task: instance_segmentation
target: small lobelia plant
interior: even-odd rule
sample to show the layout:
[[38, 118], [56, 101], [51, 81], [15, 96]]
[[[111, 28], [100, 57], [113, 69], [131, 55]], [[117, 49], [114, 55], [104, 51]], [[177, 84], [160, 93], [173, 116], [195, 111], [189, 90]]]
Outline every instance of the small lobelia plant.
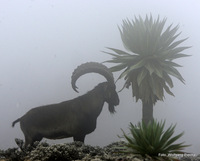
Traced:
[[184, 152], [180, 151], [184, 149], [184, 148], [190, 146], [188, 145], [184, 145], [184, 142], [180, 143], [174, 143], [182, 136], [183, 136], [184, 132], [181, 133], [175, 136], [173, 136], [176, 125], [172, 125], [166, 130], [164, 130], [165, 122], [162, 121], [160, 122], [154, 120], [146, 124], [143, 122], [137, 124], [139, 125], [133, 125], [131, 122], [129, 127], [131, 136], [129, 136], [122, 130], [123, 134], [122, 138], [126, 139], [126, 143], [125, 145], [120, 152], [130, 154], [130, 153], [135, 154], [139, 154], [143, 156], [149, 156], [152, 158], [158, 158], [161, 154], [165, 156], [170, 153], [174, 153], [179, 154]]

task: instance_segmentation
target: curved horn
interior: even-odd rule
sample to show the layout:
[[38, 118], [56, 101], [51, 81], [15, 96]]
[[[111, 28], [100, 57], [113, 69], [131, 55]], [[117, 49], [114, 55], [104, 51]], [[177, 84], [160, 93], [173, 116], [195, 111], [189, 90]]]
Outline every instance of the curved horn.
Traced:
[[106, 78], [108, 82], [111, 82], [109, 83], [114, 84], [114, 78], [112, 72], [104, 65], [100, 63], [94, 62], [89, 62], [82, 64], [76, 68], [72, 74], [71, 79], [71, 84], [73, 89], [77, 92], [78, 87], [76, 86], [76, 82], [79, 77], [87, 73], [98, 73]]

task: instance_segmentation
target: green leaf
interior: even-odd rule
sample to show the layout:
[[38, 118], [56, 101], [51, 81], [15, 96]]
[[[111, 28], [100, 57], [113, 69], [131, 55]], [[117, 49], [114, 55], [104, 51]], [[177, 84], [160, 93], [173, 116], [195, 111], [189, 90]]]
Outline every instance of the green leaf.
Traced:
[[116, 54], [110, 53], [111, 52], [102, 51], [102, 52], [110, 55], [117, 58], [120, 57]]
[[165, 66], [168, 66], [179, 67], [183, 67], [182, 66], [178, 64], [171, 61], [165, 61], [161, 63]]
[[141, 83], [146, 76], [147, 75], [147, 71], [144, 67], [139, 73], [137, 77], [137, 82], [139, 87]]
[[177, 69], [176, 71], [176, 69], [172, 67], [167, 67], [166, 65], [165, 71], [166, 73], [173, 76], [178, 79], [183, 83], [184, 83], [184, 80], [180, 73], [179, 73]]
[[163, 78], [163, 71], [161, 67], [155, 67], [155, 72], [154, 72], [158, 77]]
[[127, 65], [121, 64], [119, 65], [114, 66], [110, 68], [109, 68], [112, 72], [116, 72], [121, 70], [127, 67], [125, 66]]
[[167, 85], [165, 85], [163, 86], [166, 92], [171, 95], [174, 96], [174, 94], [172, 93]]
[[111, 50], [112, 50], [118, 54], [121, 55], [126, 56], [130, 56], [132, 55], [124, 51], [118, 49], [106, 47]]
[[172, 80], [169, 75], [165, 72], [163, 72], [163, 78], [167, 83], [170, 87], [171, 88], [173, 88], [173, 84]]
[[128, 70], [129, 72], [133, 70], [138, 69], [144, 66], [146, 62], [145, 60], [141, 60], [139, 61], [135, 64], [130, 67], [129, 68]]
[[175, 55], [177, 55], [182, 56], [180, 57], [186, 56], [188, 55], [182, 54], [178, 54], [181, 52], [186, 49], [191, 48], [189, 47], [177, 47], [177, 48], [170, 50], [170, 53], [169, 51], [166, 58], [171, 60], [177, 58], [175, 57], [180, 58]]
[[155, 69], [152, 65], [151, 63], [147, 62], [144, 66], [149, 72], [150, 75], [152, 75], [152, 73], [153, 73]]
[[189, 38], [185, 38], [185, 39], [180, 40], [173, 43], [168, 47], [171, 49], [172, 49], [176, 47], [183, 42]]
[[189, 55], [184, 54], [180, 53], [178, 54], [171, 54], [167, 56], [167, 59], [171, 60], [179, 58], [186, 57], [191, 56]]

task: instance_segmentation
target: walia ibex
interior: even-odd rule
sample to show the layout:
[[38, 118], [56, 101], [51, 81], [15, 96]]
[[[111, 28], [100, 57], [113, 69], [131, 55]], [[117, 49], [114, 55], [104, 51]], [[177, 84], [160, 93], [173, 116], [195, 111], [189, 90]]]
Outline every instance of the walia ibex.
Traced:
[[93, 72], [98, 73], [104, 76], [107, 80], [107, 82], [100, 83], [92, 90], [83, 95], [73, 99], [56, 104], [47, 105], [39, 107], [33, 108], [20, 118], [11, 123], [14, 128], [15, 123], [20, 122], [20, 127], [24, 134], [25, 138], [25, 148], [28, 144], [32, 144], [36, 141], [40, 141], [44, 138], [53, 139], [59, 139], [64, 138], [73, 137], [74, 141], [79, 141], [84, 142], [85, 136], [90, 133], [94, 131], [96, 127], [97, 118], [100, 114], [103, 108], [104, 102], [107, 102], [111, 113], [115, 112], [114, 106], [117, 106], [119, 103], [119, 99], [114, 81], [113, 75], [106, 66], [100, 63], [92, 62], [88, 62], [90, 63], [85, 63], [77, 67], [74, 71], [71, 78], [72, 79], [71, 83], [74, 90], [77, 91], [76, 82], [79, 77], [84, 74]]

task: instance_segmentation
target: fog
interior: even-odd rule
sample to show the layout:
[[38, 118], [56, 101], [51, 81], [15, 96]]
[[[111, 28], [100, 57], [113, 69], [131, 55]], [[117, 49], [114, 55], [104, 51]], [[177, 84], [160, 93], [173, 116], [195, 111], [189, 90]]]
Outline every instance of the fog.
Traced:
[[[200, 97], [200, 71], [199, 57], [200, 47], [200, 23], [199, 19], [200, 13], [200, 2], [197, 0], [175, 0], [177, 1], [167, 0], [158, 1], [154, 0], [103, 0], [99, 1], [85, 0], [58, 0], [48, 0], [44, 1], [34, 0], [21, 0], [17, 1], [5, 0], [0, 0], [0, 149], [5, 149], [17, 146], [14, 140], [16, 138], [25, 139], [18, 123], [13, 129], [11, 126], [12, 122], [24, 114], [33, 107], [49, 104], [56, 103], [74, 98], [85, 93], [105, 79], [95, 74], [88, 74], [80, 78], [77, 83], [80, 93], [74, 92], [71, 87], [71, 75], [74, 69], [79, 65], [86, 62], [93, 61], [102, 62], [112, 58], [101, 51], [106, 51], [106, 47], [111, 47], [124, 50], [117, 25], [122, 25], [122, 20], [126, 18], [132, 19], [140, 14], [143, 18], [146, 14], [151, 15], [156, 19], [159, 14], [161, 19], [167, 17], [167, 25], [172, 23], [175, 25], [179, 24], [179, 29], [182, 33], [180, 38], [190, 37], [183, 45], [193, 47], [185, 51], [185, 54], [193, 55], [176, 61], [184, 67], [178, 69], [185, 80], [185, 85], [174, 78], [174, 87], [172, 90], [175, 95], [175, 98], [166, 94], [164, 102], [158, 102], [154, 108], [154, 117], [158, 120], [162, 120], [166, 119], [166, 128], [171, 124], [177, 124], [175, 134], [185, 131], [184, 135], [178, 142], [185, 141], [186, 144], [192, 145], [184, 150], [196, 154], [200, 154], [200, 141], [199, 137], [200, 127], [200, 119], [199, 115], [200, 111], [199, 101]], [[119, 93], [120, 101], [120, 105], [116, 107], [117, 114], [112, 115], [109, 113], [107, 104], [105, 104], [102, 112], [98, 118], [96, 131], [86, 136], [85, 144], [104, 146], [115, 141], [119, 141], [118, 135], [122, 135], [121, 128], [128, 132], [128, 126], [131, 121], [134, 125], [141, 120], [142, 113], [141, 102], [136, 103], [131, 94], [131, 90], [126, 89]], [[52, 143], [72, 142], [71, 138], [66, 139], [46, 141]], [[121, 89], [124, 80], [117, 81], [117, 90]], [[119, 73], [114, 74], [116, 80]], [[105, 64], [110, 67], [113, 64]]]

